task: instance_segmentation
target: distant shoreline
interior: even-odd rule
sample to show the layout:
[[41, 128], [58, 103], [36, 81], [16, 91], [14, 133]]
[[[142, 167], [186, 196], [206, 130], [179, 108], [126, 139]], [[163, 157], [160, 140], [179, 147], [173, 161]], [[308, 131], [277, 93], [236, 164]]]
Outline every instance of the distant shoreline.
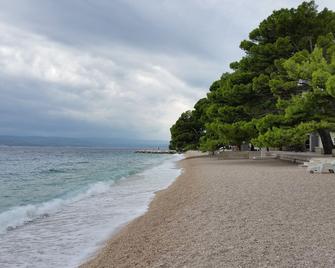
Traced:
[[99, 147], [114, 148], [123, 149], [127, 148], [132, 149], [151, 149], [159, 147], [162, 148], [168, 148], [168, 141], [160, 140], [144, 140], [132, 139], [112, 138], [86, 137], [79, 137], [75, 138], [71, 137], [33, 136], [22, 136], [0, 135], [0, 146], [24, 146], [39, 147], [37, 146], [46, 147], [89, 147]]
[[93, 267], [224, 267], [257, 267], [261, 266], [274, 267], [295, 267], [300, 265], [332, 267], [335, 259], [335, 239], [333, 235], [335, 212], [335, 184], [334, 175], [312, 175], [296, 165], [278, 160], [232, 160], [224, 161], [211, 158], [183, 159], [180, 164], [184, 171], [168, 189], [158, 192], [147, 213], [128, 224], [112, 237], [96, 257], [81, 266], [82, 268]]

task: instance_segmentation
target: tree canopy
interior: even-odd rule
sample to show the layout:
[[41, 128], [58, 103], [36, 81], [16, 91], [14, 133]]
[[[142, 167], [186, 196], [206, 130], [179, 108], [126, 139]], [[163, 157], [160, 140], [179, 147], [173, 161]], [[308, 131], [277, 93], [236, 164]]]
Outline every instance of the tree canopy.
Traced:
[[[239, 146], [243, 143], [252, 143], [261, 147], [284, 147], [298, 150], [303, 148], [308, 134], [315, 131], [319, 132], [326, 153], [331, 153], [333, 145], [329, 132], [334, 129], [335, 107], [335, 44], [335, 12], [325, 9], [319, 12], [314, 1], [304, 2], [296, 8], [275, 11], [256, 28], [250, 32], [248, 39], [241, 42], [240, 46], [245, 52], [245, 56], [238, 61], [230, 64], [232, 72], [223, 74], [220, 79], [214, 82], [210, 88], [206, 98], [199, 101], [189, 115], [197, 129], [196, 135], [192, 128], [185, 127], [190, 123], [180, 118], [171, 129], [171, 147], [185, 149], [190, 146], [204, 150], [213, 150], [223, 145], [234, 145]], [[184, 136], [176, 135], [176, 125], [185, 122]]]
[[185, 111], [180, 117], [174, 125], [170, 128], [172, 139], [170, 143], [170, 149], [174, 149], [178, 151], [190, 150], [191, 149], [196, 149], [198, 145], [201, 132], [201, 126], [195, 117], [194, 112], [190, 111]]

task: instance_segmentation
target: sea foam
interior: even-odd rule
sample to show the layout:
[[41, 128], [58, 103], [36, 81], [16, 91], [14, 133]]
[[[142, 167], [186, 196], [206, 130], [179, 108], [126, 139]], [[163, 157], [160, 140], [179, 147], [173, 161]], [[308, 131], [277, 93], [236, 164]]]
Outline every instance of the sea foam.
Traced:
[[90, 196], [107, 192], [110, 188], [115, 182], [111, 181], [109, 182], [99, 182], [89, 185], [86, 190], [78, 193], [78, 191], [73, 194], [73, 196], [69, 195], [63, 198], [57, 198], [50, 201], [38, 204], [32, 204], [11, 208], [11, 209], [0, 214], [0, 234], [9, 231], [11, 231], [22, 225], [30, 223], [36, 220], [41, 218], [48, 217], [53, 214], [61, 210], [66, 205], [71, 203], [76, 202], [82, 199]]
[[176, 168], [175, 161], [179, 160], [181, 156], [175, 156], [159, 165], [113, 183], [99, 182], [91, 185], [83, 191], [75, 194], [71, 197], [67, 196], [38, 205], [29, 205], [15, 208], [0, 215], [0, 226], [20, 226], [10, 231], [6, 230], [0, 235], [0, 267], [4, 268], [11, 267], [27, 267], [28, 263], [32, 267], [76, 267], [94, 254], [113, 233], [124, 224], [145, 212], [156, 191], [166, 188], [180, 173], [180, 169]]

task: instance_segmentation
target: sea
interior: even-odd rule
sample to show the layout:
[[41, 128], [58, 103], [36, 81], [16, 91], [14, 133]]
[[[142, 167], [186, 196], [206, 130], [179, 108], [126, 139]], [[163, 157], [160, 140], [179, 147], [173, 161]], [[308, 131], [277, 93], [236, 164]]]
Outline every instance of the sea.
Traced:
[[50, 267], [76, 267], [94, 255], [114, 233], [131, 220], [145, 213], [156, 192], [169, 186], [181, 172], [175, 163], [183, 157], [179, 155], [135, 154], [133, 150], [129, 149], [69, 147], [54, 147], [0, 146], [0, 268], [25, 267], [43, 268]]

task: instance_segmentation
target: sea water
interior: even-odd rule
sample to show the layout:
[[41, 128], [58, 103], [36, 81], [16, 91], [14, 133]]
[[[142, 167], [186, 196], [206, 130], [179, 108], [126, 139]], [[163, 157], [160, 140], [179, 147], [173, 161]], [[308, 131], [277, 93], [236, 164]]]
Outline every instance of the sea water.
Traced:
[[0, 147], [0, 267], [75, 267], [94, 254], [115, 231], [127, 222], [145, 212], [156, 191], [167, 187], [181, 172], [174, 163], [182, 157], [174, 155], [135, 154], [132, 150], [124, 150], [97, 148], [45, 147]]

